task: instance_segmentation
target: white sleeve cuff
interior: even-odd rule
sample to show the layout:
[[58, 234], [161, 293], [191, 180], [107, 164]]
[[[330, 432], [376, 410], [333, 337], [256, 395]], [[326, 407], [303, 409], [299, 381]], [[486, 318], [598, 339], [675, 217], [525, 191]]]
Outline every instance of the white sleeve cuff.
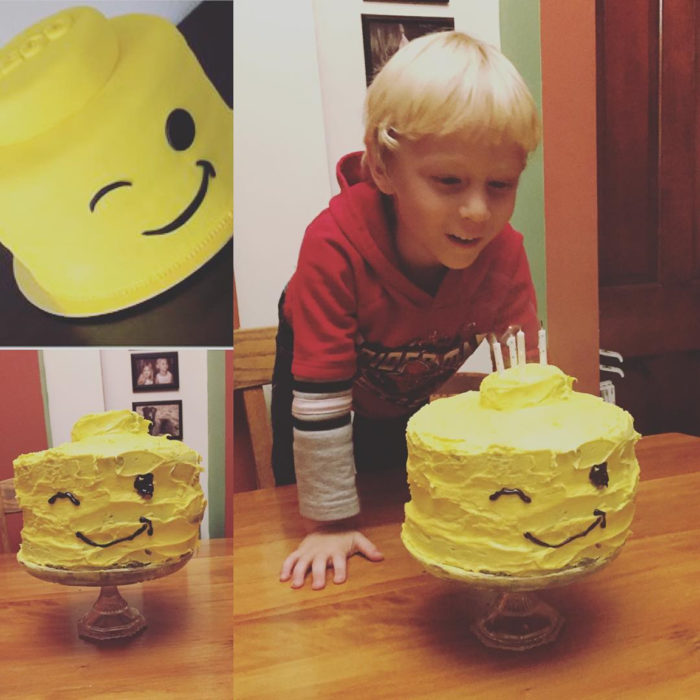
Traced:
[[318, 521], [327, 521], [345, 519], [358, 514], [360, 510], [359, 500], [355, 482], [355, 472], [352, 437], [352, 424], [326, 430], [300, 430], [294, 427], [294, 458], [300, 511], [303, 516]]

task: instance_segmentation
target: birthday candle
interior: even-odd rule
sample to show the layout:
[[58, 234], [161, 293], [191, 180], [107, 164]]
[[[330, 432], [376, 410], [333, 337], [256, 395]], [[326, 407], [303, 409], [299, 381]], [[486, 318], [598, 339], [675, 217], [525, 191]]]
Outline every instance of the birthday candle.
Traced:
[[517, 358], [517, 364], [521, 366], [526, 364], [526, 358], [525, 335], [521, 328], [516, 334]]
[[505, 370], [502, 351], [501, 344], [493, 336], [490, 342], [492, 350], [494, 360], [497, 372], [500, 374]]
[[509, 359], [510, 367], [515, 367], [517, 363], [516, 346], [516, 340], [513, 335], [509, 335], [506, 341], [507, 349], [508, 347]]
[[540, 364], [545, 365], [548, 363], [547, 357], [546, 332], [541, 322], [541, 326], [538, 332], [538, 339], [539, 361]]

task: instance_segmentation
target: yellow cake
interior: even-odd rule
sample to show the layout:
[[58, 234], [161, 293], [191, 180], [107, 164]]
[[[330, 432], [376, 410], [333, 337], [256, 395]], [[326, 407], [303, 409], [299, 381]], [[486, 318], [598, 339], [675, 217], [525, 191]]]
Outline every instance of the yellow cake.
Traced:
[[124, 410], [84, 416], [73, 426], [71, 442], [43, 451], [21, 455], [14, 460], [15, 488], [23, 515], [22, 542], [18, 559], [29, 564], [74, 570], [140, 566], [175, 561], [195, 550], [206, 502], [199, 482], [201, 456], [181, 442], [148, 434], [149, 422], [134, 412]]
[[407, 424], [408, 461], [407, 468], [411, 499], [406, 508], [401, 537], [408, 550], [423, 564], [454, 574], [493, 574], [523, 577], [559, 572], [608, 560], [624, 545], [632, 521], [639, 470], [633, 447], [640, 436], [634, 430], [632, 417], [619, 407], [591, 395], [572, 391], [573, 379], [551, 365], [527, 364], [486, 376], [479, 391], [436, 400], [418, 411]]
[[29, 301], [48, 312], [66, 316], [91, 316], [129, 307], [172, 287], [199, 268], [225, 245], [232, 235], [233, 181], [233, 117], [178, 30], [164, 18], [136, 13], [108, 19], [92, 7], [67, 8], [33, 25], [0, 48], [0, 241], [13, 253], [16, 282]]

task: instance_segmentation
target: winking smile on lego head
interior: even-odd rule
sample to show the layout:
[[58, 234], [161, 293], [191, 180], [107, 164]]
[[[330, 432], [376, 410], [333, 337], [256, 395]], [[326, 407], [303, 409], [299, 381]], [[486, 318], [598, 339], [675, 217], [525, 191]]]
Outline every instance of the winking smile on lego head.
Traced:
[[38, 307], [53, 314], [76, 317], [99, 315], [133, 306], [170, 288], [197, 270], [223, 247], [232, 236], [233, 116], [175, 27], [162, 17], [138, 14], [107, 18], [91, 7], [74, 7], [54, 14], [23, 31], [0, 50], [0, 241], [13, 253], [15, 280], [25, 296]]

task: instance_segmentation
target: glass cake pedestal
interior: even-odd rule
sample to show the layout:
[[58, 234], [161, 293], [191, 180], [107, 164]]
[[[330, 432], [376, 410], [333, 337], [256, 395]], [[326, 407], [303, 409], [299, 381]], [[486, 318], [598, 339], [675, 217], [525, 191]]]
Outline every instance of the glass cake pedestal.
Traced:
[[562, 615], [552, 606], [545, 602], [537, 595], [538, 591], [557, 586], [567, 585], [597, 571], [614, 559], [618, 552], [604, 560], [588, 560], [574, 567], [539, 575], [521, 576], [469, 571], [447, 565], [440, 565], [424, 560], [409, 549], [412, 555], [422, 564], [429, 573], [437, 577], [466, 584], [474, 588], [484, 589], [494, 594], [494, 598], [483, 613], [472, 623], [471, 630], [485, 646], [505, 650], [524, 651], [555, 641], [565, 621]]
[[18, 557], [18, 561], [31, 575], [48, 582], [74, 586], [99, 586], [101, 592], [90, 610], [77, 621], [78, 636], [89, 641], [103, 641], [130, 638], [141, 632], [147, 625], [146, 619], [139, 610], [129, 605], [119, 592], [118, 586], [137, 583], [162, 577], [173, 573], [183, 567], [192, 556], [191, 552], [176, 560], [159, 564], [148, 564], [143, 566], [102, 569], [69, 570], [30, 563]]

